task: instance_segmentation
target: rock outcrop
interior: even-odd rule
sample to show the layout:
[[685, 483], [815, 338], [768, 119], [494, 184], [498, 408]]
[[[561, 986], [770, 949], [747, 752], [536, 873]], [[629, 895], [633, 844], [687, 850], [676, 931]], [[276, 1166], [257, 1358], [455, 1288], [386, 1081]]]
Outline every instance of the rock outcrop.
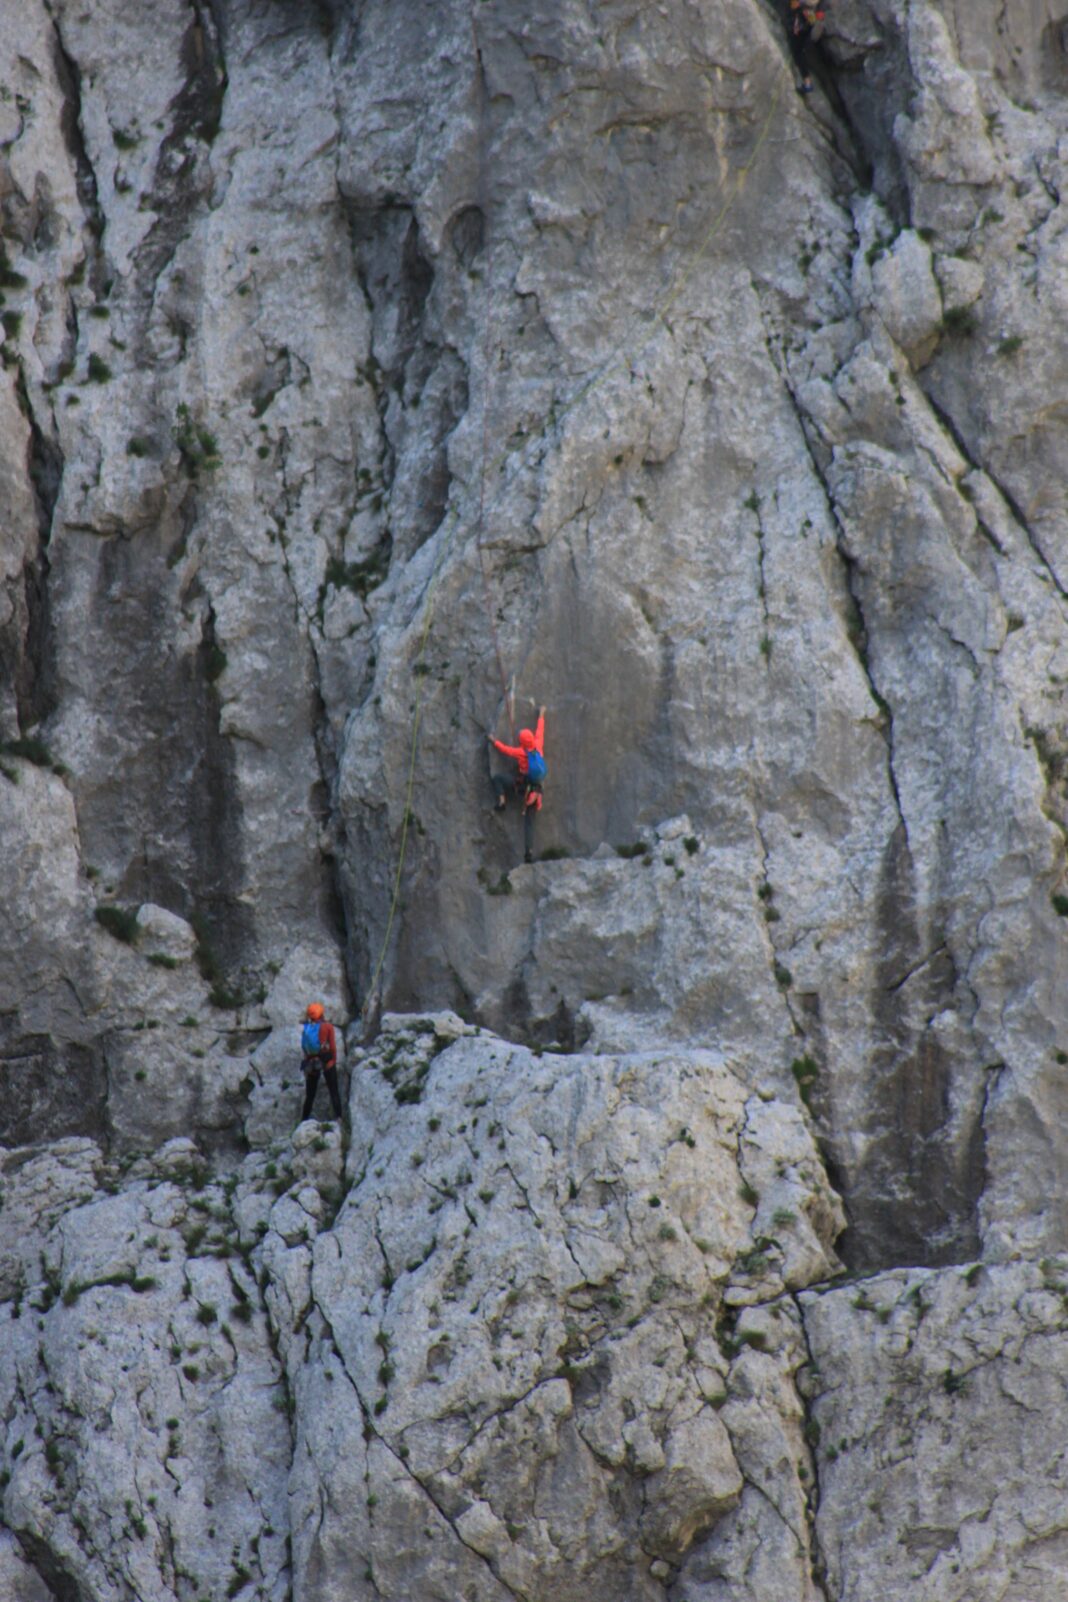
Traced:
[[[1068, 15], [1059, 1], [835, 0], [810, 97], [797, 97], [782, 19], [771, 4], [333, 0], [0, 0], [0, 1121], [4, 1193], [0, 1586], [20, 1602], [204, 1596], [635, 1596], [723, 1602], [1053, 1595], [1067, 1585], [1051, 1419], [1068, 1191], [1066, 1153], [1068, 513], [1063, 492]], [[299, 1094], [294, 1025], [313, 994], [348, 1031], [353, 1140], [291, 1127]], [[534, 863], [523, 864], [517, 815], [491, 816], [486, 728], [503, 735], [546, 702], [548, 777]]]
[[828, 1593], [844, 1600], [879, 1594], [894, 1599], [989, 1599], [1010, 1595], [1055, 1597], [1064, 1584], [1065, 1519], [1064, 1472], [1057, 1422], [1067, 1357], [1064, 1257], [931, 1273], [903, 1270], [801, 1300], [819, 1397], [812, 1414], [820, 1442], [819, 1544], [827, 1562]]
[[445, 1015], [386, 1018], [378, 1046], [354, 1059], [352, 1147], [312, 1123], [215, 1181], [192, 1141], [178, 1139], [116, 1171], [85, 1138], [4, 1155], [5, 1248], [0, 1264], [4, 1520], [48, 1596], [183, 1598], [188, 1595], [330, 1598], [440, 1596], [656, 1597], [690, 1563], [723, 1565], [747, 1597], [770, 1596], [745, 1574], [773, 1561], [793, 1596], [810, 1595], [809, 1455], [794, 1374], [807, 1360], [796, 1292], [838, 1269], [832, 1243], [844, 1220], [798, 1110], [757, 1096], [714, 1054], [540, 1057]]

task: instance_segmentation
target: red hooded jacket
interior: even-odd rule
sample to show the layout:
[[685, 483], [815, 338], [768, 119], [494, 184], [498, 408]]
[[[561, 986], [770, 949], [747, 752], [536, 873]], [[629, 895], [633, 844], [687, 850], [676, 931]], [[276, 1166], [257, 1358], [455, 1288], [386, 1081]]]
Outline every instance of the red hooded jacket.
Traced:
[[520, 730], [518, 746], [512, 747], [494, 738], [492, 743], [501, 754], [516, 760], [520, 776], [526, 777], [528, 773], [528, 751], [535, 750], [543, 756], [544, 726], [544, 716], [539, 716], [534, 732], [525, 728]]
[[319, 1023], [319, 1055], [322, 1068], [327, 1069], [337, 1068], [337, 1054], [336, 1033], [333, 1025], [324, 1018]]

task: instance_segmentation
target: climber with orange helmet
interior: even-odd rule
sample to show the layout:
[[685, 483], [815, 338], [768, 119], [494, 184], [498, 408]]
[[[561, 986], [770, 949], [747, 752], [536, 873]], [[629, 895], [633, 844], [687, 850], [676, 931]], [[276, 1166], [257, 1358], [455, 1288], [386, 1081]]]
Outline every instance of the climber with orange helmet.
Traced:
[[335, 1117], [340, 1121], [343, 1117], [337, 1075], [337, 1046], [334, 1026], [326, 1019], [323, 1006], [316, 1001], [307, 1006], [301, 1039], [302, 1069], [306, 1086], [301, 1122], [310, 1118], [321, 1074], [325, 1079]]
[[500, 741], [491, 732], [486, 736], [497, 751], [516, 762], [517, 770], [514, 776], [494, 775], [491, 780], [496, 798], [494, 812], [506, 809], [509, 792], [513, 793], [521, 800], [524, 822], [524, 859], [527, 864], [533, 862], [533, 840], [534, 818], [541, 809], [543, 797], [543, 782], [547, 771], [543, 753], [545, 706], [540, 706], [535, 730], [524, 728], [519, 731], [518, 746], [510, 746]]
[[822, 37], [825, 24], [825, 6], [830, 0], [823, 0], [823, 4], [812, 4], [805, 0], [788, 0], [788, 16], [789, 38], [794, 60], [801, 77], [798, 93], [811, 94], [814, 88], [811, 73], [811, 45]]

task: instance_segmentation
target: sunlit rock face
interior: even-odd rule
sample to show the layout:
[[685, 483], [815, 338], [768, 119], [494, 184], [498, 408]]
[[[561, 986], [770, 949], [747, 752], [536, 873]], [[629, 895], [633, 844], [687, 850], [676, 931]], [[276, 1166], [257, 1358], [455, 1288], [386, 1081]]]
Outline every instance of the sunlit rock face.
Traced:
[[[1041, 1438], [998, 1467], [990, 1443], [1015, 1433], [951, 1340], [957, 1312], [1000, 1374], [1020, 1320], [1057, 1363], [1058, 1254], [1066, 1229], [1068, 505], [1065, 496], [1067, 10], [1057, 4], [835, 0], [808, 97], [799, 97], [782, 19], [758, 0], [628, 3], [292, 0], [0, 0], [0, 1185], [10, 1222], [0, 1586], [20, 1602], [213, 1595], [350, 1596], [673, 1595], [694, 1602], [1024, 1595], [1068, 1586]], [[352, 1144], [302, 1131], [295, 1025], [314, 996], [348, 1032]], [[548, 777], [529, 866], [517, 806], [491, 816], [489, 730], [506, 741], [545, 704]], [[917, 1441], [913, 1477], [871, 1508], [891, 1435]], [[876, 1360], [887, 1416], [846, 1428]], [[172, 1471], [168, 1417], [197, 1468]], [[842, 1260], [868, 1288], [827, 1287]]]

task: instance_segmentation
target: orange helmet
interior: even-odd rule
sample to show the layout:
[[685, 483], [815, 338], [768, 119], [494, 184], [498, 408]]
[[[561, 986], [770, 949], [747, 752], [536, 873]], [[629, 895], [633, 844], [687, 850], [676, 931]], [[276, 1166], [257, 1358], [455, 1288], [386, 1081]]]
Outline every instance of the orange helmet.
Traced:
[[524, 728], [519, 731], [518, 740], [520, 747], [525, 751], [529, 751], [534, 748], [535, 742], [535, 735], [530, 729]]
[[324, 1016], [324, 1009], [322, 1005], [316, 1001], [308, 1005], [306, 1012], [307, 1019], [311, 1021], [316, 1021], [321, 1020]]

